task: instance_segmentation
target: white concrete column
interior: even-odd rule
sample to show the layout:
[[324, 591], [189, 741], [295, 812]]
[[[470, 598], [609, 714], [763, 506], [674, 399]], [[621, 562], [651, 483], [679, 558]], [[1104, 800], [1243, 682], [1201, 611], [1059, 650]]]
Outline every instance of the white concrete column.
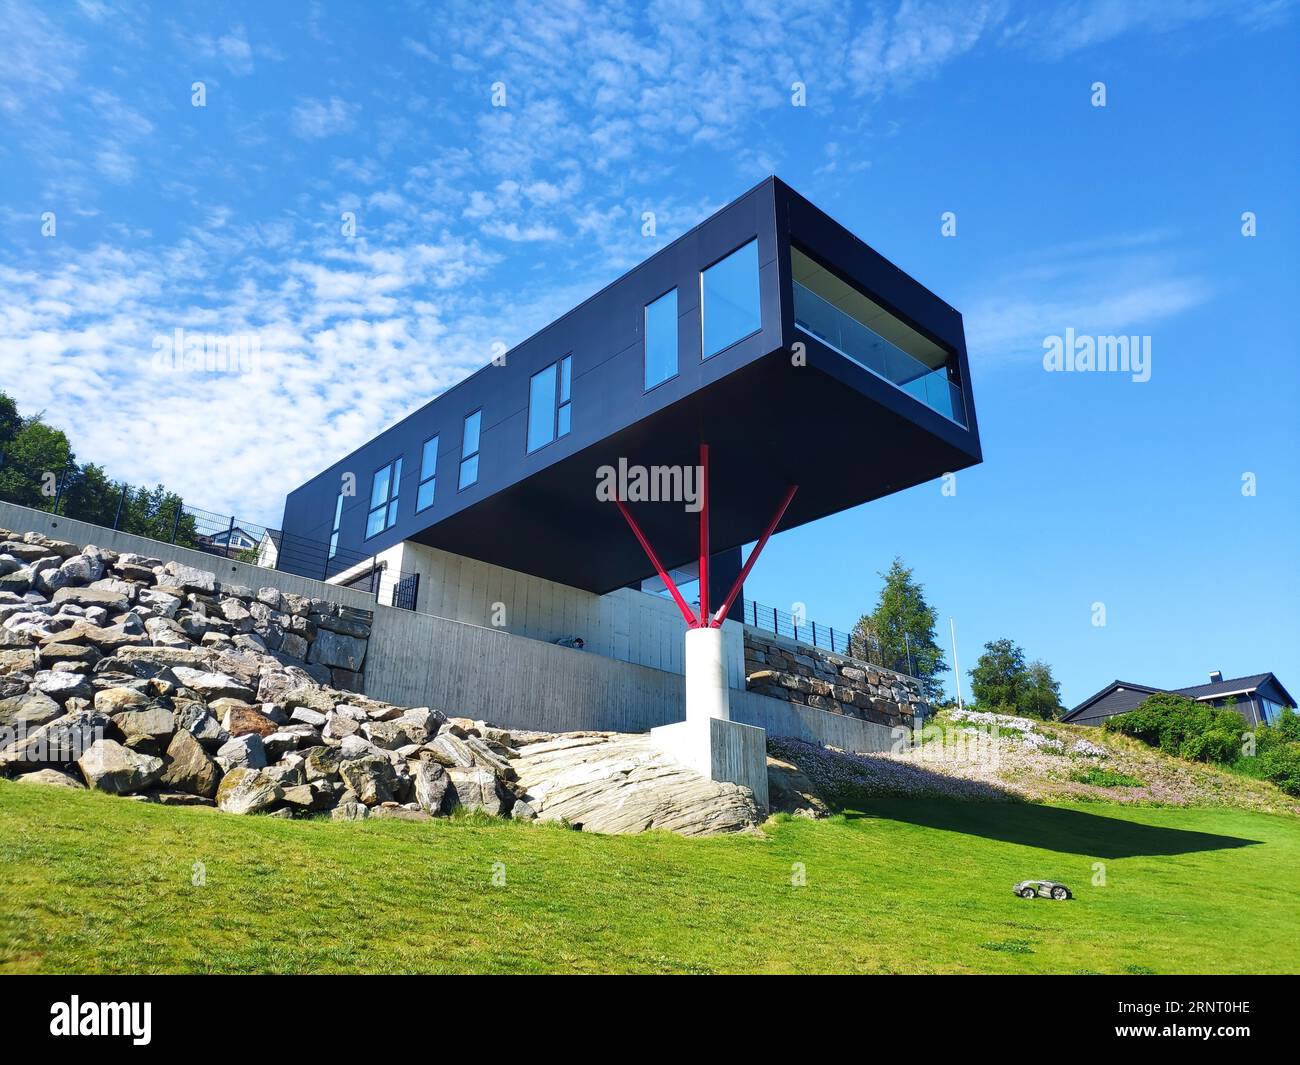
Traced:
[[721, 628], [701, 627], [686, 630], [684, 664], [686, 699], [686, 722], [696, 722], [714, 718], [729, 720], [729, 690], [727, 677], [723, 633]]

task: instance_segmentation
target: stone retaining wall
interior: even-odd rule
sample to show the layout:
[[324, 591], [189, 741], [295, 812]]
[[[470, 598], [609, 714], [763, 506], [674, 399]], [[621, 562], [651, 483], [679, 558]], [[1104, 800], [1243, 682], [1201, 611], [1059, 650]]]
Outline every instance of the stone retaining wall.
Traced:
[[[344, 609], [334, 602], [263, 586], [256, 589], [218, 578], [213, 571], [141, 554], [80, 546], [35, 532], [19, 533], [0, 528], [0, 620], [17, 647], [25, 645], [29, 629], [41, 632], [60, 604], [97, 631], [120, 614], [115, 646], [201, 647], [219, 651], [252, 650], [298, 665], [319, 682], [346, 691], [363, 692], [365, 660], [371, 632], [370, 618], [364, 611]], [[0, 647], [12, 645], [0, 636]]]
[[747, 690], [792, 703], [889, 726], [912, 726], [925, 708], [917, 681], [865, 661], [793, 641], [749, 626], [744, 627], [744, 647]]

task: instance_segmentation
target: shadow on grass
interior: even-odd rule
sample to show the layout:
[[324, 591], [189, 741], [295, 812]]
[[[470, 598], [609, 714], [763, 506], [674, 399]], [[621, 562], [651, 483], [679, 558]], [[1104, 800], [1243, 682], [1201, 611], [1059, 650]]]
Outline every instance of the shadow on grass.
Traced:
[[887, 819], [1047, 850], [1111, 859], [1142, 856], [1173, 855], [1257, 845], [1262, 841], [1195, 831], [1153, 826], [1082, 811], [1017, 801], [1001, 802], [901, 797], [864, 799], [843, 812], [847, 820]]

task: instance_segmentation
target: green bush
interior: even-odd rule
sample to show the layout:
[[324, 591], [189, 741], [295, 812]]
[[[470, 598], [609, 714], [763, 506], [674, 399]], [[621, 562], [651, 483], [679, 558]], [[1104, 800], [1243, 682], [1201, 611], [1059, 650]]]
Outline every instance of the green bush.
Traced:
[[[1300, 795], [1300, 718], [1288, 707], [1272, 725], [1261, 725], [1249, 731], [1242, 718], [1232, 709], [1212, 707], [1175, 694], [1161, 693], [1150, 696], [1132, 711], [1110, 718], [1104, 726], [1107, 730], [1131, 736], [1178, 757], [1232, 767], [1233, 771], [1272, 782], [1289, 795]], [[1244, 753], [1244, 739], [1248, 730], [1254, 741], [1254, 754]]]
[[1129, 775], [1100, 767], [1094, 766], [1084, 770], [1078, 770], [1071, 774], [1070, 779], [1077, 782], [1105, 788], [1120, 787], [1143, 787], [1143, 781]]
[[1263, 771], [1263, 776], [1289, 795], [1300, 796], [1300, 743], [1291, 742], [1274, 746], [1258, 756], [1258, 760]]
[[1134, 737], [1169, 754], [1193, 760], [1221, 763], [1234, 761], [1241, 753], [1242, 735], [1245, 730], [1243, 719], [1233, 710], [1216, 707], [1170, 693], [1158, 693], [1150, 696], [1132, 711], [1111, 718], [1104, 724], [1106, 729]]

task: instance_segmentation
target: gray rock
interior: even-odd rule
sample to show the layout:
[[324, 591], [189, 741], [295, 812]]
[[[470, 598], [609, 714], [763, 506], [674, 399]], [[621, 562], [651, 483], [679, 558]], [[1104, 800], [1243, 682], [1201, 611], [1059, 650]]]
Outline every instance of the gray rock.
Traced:
[[192, 701], [181, 703], [177, 711], [177, 727], [191, 733], [207, 751], [216, 750], [230, 739], [229, 735], [221, 726], [215, 717], [202, 703]]
[[311, 663], [334, 667], [339, 667], [352, 671], [359, 671], [363, 664], [367, 646], [366, 641], [355, 637], [322, 629], [312, 644], [307, 659]]
[[94, 706], [97, 711], [110, 717], [128, 710], [139, 709], [148, 705], [150, 699], [143, 692], [131, 687], [121, 685], [102, 689], [94, 694]]
[[165, 768], [160, 782], [168, 789], [209, 798], [215, 798], [222, 773], [216, 762], [207, 755], [197, 738], [190, 732], [183, 729], [176, 732], [168, 746], [164, 758]]
[[113, 723], [123, 734], [126, 744], [133, 749], [146, 745], [156, 745], [161, 748], [168, 744], [176, 729], [174, 715], [170, 710], [160, 705], [153, 705], [143, 709], [125, 711], [114, 716]]
[[172, 579], [171, 583], [188, 591], [212, 594], [216, 588], [216, 581], [215, 574], [210, 571], [202, 570], [173, 561], [168, 561], [164, 567], [164, 574]]
[[76, 762], [91, 788], [114, 794], [126, 794], [144, 790], [162, 775], [164, 764], [162, 758], [138, 753], [112, 740], [100, 738]]
[[63, 716], [64, 710], [56, 700], [41, 692], [34, 692], [0, 700], [0, 728], [10, 729], [14, 731], [29, 731]]
[[83, 607], [101, 606], [111, 613], [125, 612], [129, 607], [129, 599], [126, 593], [119, 588], [89, 587], [69, 587], [58, 588], [54, 593], [51, 600], [54, 605], [71, 604]]
[[86, 678], [77, 673], [48, 670], [39, 672], [34, 675], [31, 685], [31, 690], [45, 694], [59, 702], [66, 703], [71, 697], [89, 700], [93, 698], [93, 689]]
[[295, 707], [290, 715], [291, 720], [319, 728], [323, 727], [327, 720], [326, 715], [306, 707]]
[[443, 767], [432, 761], [421, 761], [413, 767], [414, 787], [416, 800], [422, 809], [435, 816], [446, 812], [449, 805], [448, 796], [451, 786], [451, 779]]
[[229, 740], [218, 749], [215, 757], [218, 764], [227, 772], [239, 768], [264, 769], [268, 763], [262, 737], [253, 732]]
[[255, 692], [244, 684], [225, 673], [202, 671], [184, 666], [175, 666], [173, 671], [180, 683], [185, 687], [209, 700], [224, 698], [232, 698], [251, 703], [257, 698]]
[[397, 782], [393, 766], [386, 757], [375, 755], [366, 755], [358, 758], [346, 759], [340, 763], [338, 771], [344, 783], [355, 793], [360, 801], [368, 806], [393, 800]]
[[84, 782], [67, 773], [54, 769], [46, 768], [19, 775], [16, 782], [42, 784], [81, 789], [85, 788]]
[[283, 596], [280, 590], [272, 587], [263, 587], [258, 590], [256, 594], [257, 601], [267, 606], [272, 610], [279, 612], [283, 609]]
[[102, 557], [97, 552], [93, 554], [83, 553], [64, 560], [58, 569], [65, 579], [65, 583], [88, 584], [101, 579], [105, 572], [105, 565]]
[[371, 816], [368, 808], [355, 800], [346, 800], [337, 804], [331, 812], [331, 819], [337, 821], [363, 820]]
[[306, 638], [291, 632], [282, 635], [279, 649], [281, 653], [296, 659], [306, 659], [309, 648]]
[[253, 814], [267, 811], [283, 799], [283, 790], [276, 781], [256, 769], [236, 768], [227, 773], [219, 785], [216, 796], [218, 807], [224, 812], [238, 814]]
[[445, 770], [450, 781], [453, 792], [452, 805], [465, 807], [470, 810], [479, 810], [495, 816], [505, 812], [507, 794], [501, 786], [496, 775], [488, 768], [476, 767], [453, 767]]
[[308, 783], [338, 778], [342, 757], [340, 748], [321, 746], [314, 747], [307, 752], [304, 767], [305, 775]]

